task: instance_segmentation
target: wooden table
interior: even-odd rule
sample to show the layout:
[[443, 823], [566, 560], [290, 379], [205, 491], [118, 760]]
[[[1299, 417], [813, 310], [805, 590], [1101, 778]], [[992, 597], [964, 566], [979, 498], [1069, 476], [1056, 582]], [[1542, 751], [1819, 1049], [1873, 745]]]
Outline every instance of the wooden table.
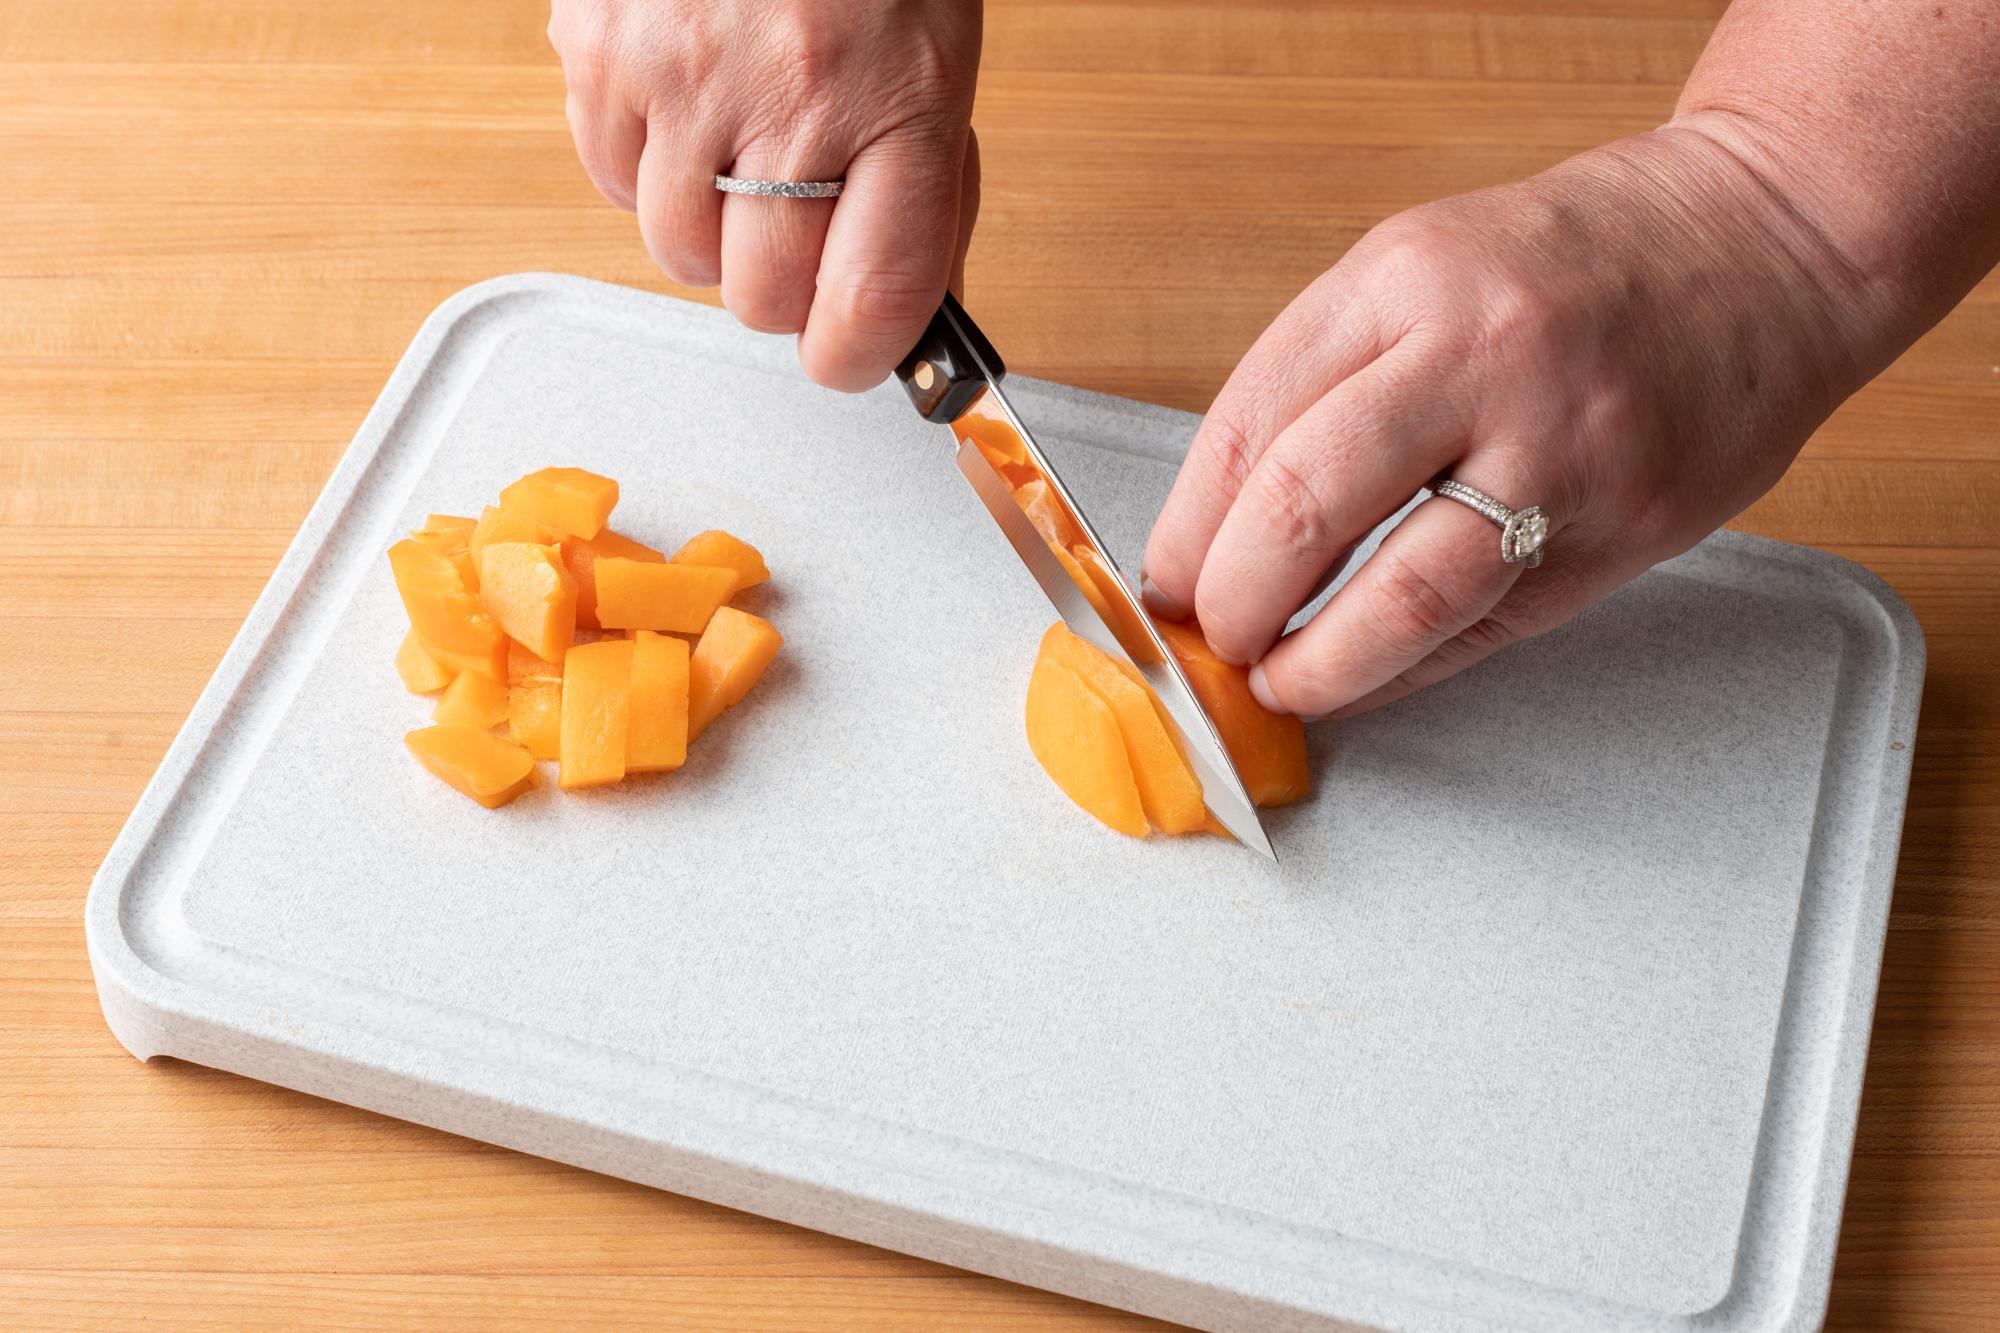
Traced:
[[[48, 1327], [275, 1325], [337, 1315], [344, 1327], [626, 1322], [673, 1328], [1134, 1328], [1147, 1321], [584, 1173], [184, 1064], [135, 1064], [102, 1026], [85, 958], [80, 911], [90, 876], [338, 455], [425, 313], [457, 287], [509, 270], [558, 269], [663, 290], [626, 217], [598, 201], [572, 156], [542, 5], [521, 0], [135, 0], [98, 4], [0, 0], [0, 1310]], [[1721, 5], [1719, 0], [992, 1], [979, 113], [988, 185], [969, 286], [979, 314], [1023, 371], [1199, 410], [1263, 323], [1374, 220], [1425, 199], [1526, 174], [1599, 140], [1660, 122]], [[2000, 1326], [2000, 282], [1993, 282], [1834, 419], [1743, 528], [1838, 550], [1886, 576], [1913, 605], [1930, 638], [1929, 681], [1833, 1303], [1833, 1327], [1935, 1329]]]

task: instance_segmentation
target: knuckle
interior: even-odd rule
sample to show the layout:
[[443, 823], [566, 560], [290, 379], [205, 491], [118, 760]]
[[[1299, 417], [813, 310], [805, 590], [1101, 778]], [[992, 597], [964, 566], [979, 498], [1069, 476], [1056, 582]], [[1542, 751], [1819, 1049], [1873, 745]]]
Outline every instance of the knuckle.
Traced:
[[1557, 342], [1565, 313], [1559, 301], [1543, 287], [1516, 273], [1504, 270], [1489, 273], [1479, 288], [1477, 341], [1488, 352], [1512, 359], [1536, 355]]
[[1315, 551], [1325, 546], [1330, 534], [1325, 512], [1313, 488], [1309, 477], [1274, 450], [1265, 454], [1250, 476], [1255, 489], [1254, 500], [1263, 519], [1266, 539], [1281, 548]]
[[1371, 581], [1364, 603], [1383, 641], [1394, 644], [1433, 644], [1454, 635], [1467, 622], [1455, 598], [1446, 592], [1438, 582], [1409, 561], [1391, 551], [1381, 551], [1374, 559], [1383, 563]]
[[904, 255], [883, 253], [859, 256], [847, 266], [832, 294], [835, 314], [847, 328], [870, 338], [897, 338], [925, 325], [942, 295], [943, 281], [916, 271]]
[[1239, 492], [1255, 465], [1256, 453], [1247, 434], [1233, 417], [1222, 413], [1213, 413], [1202, 423], [1197, 442], [1214, 470], [1218, 472], [1231, 493]]

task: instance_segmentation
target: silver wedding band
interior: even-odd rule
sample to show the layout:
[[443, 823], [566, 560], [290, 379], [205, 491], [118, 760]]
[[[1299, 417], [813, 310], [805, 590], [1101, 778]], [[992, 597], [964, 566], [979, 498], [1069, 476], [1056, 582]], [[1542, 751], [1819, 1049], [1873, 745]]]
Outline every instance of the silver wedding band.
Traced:
[[743, 179], [720, 174], [714, 177], [715, 188], [725, 193], [761, 197], [816, 199], [837, 197], [844, 188], [844, 180], [804, 182]]
[[1533, 506], [1516, 511], [1477, 489], [1448, 478], [1439, 478], [1431, 483], [1430, 488], [1436, 496], [1457, 501], [1471, 508], [1501, 528], [1501, 559], [1508, 564], [1524, 564], [1531, 569], [1538, 567], [1542, 560], [1544, 544], [1548, 535], [1548, 520], [1543, 510]]

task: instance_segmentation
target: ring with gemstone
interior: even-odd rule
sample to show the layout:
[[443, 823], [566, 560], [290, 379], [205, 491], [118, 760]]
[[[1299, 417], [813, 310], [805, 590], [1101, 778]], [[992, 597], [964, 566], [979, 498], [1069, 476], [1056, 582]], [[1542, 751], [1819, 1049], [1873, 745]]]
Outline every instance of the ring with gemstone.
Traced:
[[804, 182], [744, 179], [718, 174], [714, 178], [715, 188], [726, 193], [750, 196], [813, 199], [838, 197], [844, 187], [844, 180]]
[[1429, 486], [1435, 496], [1457, 501], [1471, 508], [1501, 528], [1501, 559], [1508, 564], [1524, 563], [1531, 570], [1541, 563], [1549, 526], [1546, 514], [1537, 506], [1513, 511], [1496, 499], [1474, 488], [1448, 478], [1438, 478]]

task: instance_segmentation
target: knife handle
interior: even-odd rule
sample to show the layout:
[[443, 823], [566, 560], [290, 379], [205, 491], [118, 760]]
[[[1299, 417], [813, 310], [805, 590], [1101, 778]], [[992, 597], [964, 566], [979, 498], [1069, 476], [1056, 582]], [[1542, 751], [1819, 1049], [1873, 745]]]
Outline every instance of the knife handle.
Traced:
[[1005, 367], [995, 349], [949, 291], [919, 340], [894, 371], [920, 414], [933, 423], [948, 424], [962, 414], [990, 381], [1005, 378]]

